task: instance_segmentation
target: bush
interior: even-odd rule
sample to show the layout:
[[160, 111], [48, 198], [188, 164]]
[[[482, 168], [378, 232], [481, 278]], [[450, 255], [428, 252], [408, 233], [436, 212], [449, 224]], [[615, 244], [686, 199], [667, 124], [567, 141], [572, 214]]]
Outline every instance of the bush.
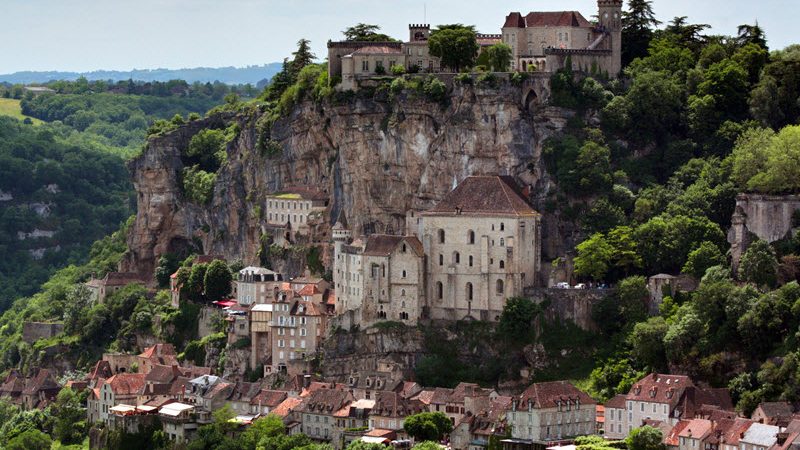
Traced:
[[205, 204], [209, 203], [213, 196], [213, 191], [216, 178], [216, 174], [207, 172], [199, 168], [196, 164], [195, 166], [184, 168], [182, 173], [183, 191], [186, 198], [193, 202], [200, 204]]
[[405, 67], [401, 65], [395, 65], [391, 66], [390, 71], [392, 75], [398, 76], [402, 75], [406, 73]]
[[473, 83], [472, 75], [469, 73], [461, 73], [455, 76], [455, 81], [460, 84], [465, 85], [472, 85]]
[[434, 76], [430, 76], [425, 81], [423, 85], [423, 91], [427, 98], [431, 101], [439, 103], [444, 103], [447, 98], [447, 87], [443, 82]]
[[482, 87], [489, 88], [493, 88], [497, 87], [498, 82], [498, 78], [493, 72], [487, 72], [480, 75], [477, 80], [477, 84]]

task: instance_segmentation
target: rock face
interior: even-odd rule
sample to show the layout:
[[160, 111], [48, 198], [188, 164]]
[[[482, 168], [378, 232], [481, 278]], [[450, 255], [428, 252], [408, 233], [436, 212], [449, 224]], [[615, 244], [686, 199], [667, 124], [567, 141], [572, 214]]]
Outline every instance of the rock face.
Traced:
[[[571, 113], [560, 109], [523, 105], [523, 88], [506, 83], [498, 88], [487, 89], [470, 86], [457, 86], [451, 91], [447, 107], [404, 92], [390, 101], [387, 93], [368, 98], [356, 97], [343, 102], [301, 103], [270, 127], [261, 126], [260, 113], [223, 114], [190, 123], [169, 134], [151, 139], [142, 155], [130, 162], [138, 204], [137, 218], [128, 239], [129, 251], [120, 270], [139, 272], [150, 279], [159, 255], [194, 244], [207, 254], [223, 254], [228, 260], [241, 259], [245, 264], [257, 263], [261, 236], [267, 232], [266, 224], [259, 212], [265, 207], [264, 195], [290, 185], [310, 185], [330, 194], [331, 201], [325, 217], [330, 224], [343, 212], [355, 234], [379, 232], [402, 233], [407, 210], [428, 210], [463, 178], [475, 174], [508, 174], [532, 188], [532, 202], [542, 212], [547, 194], [553, 186], [540, 161], [543, 140], [562, 129]], [[223, 128], [235, 123], [240, 127], [238, 137], [228, 145], [228, 162], [219, 170], [211, 204], [198, 206], [184, 199], [179, 185], [182, 166], [180, 154], [194, 134], [204, 128]], [[546, 259], [558, 256], [571, 246], [573, 231], [555, 216], [546, 214], [543, 221], [544, 231], [543, 254]], [[281, 147], [279, 156], [260, 151], [258, 143], [264, 136]], [[303, 267], [294, 263], [285, 270], [295, 273]], [[280, 262], [271, 263], [276, 271], [282, 269]]]
[[800, 196], [796, 195], [780, 196], [774, 196], [755, 194], [739, 194], [736, 199], [736, 206], [732, 221], [732, 226], [728, 234], [728, 240], [731, 245], [731, 250], [733, 269], [737, 270], [739, 260], [746, 250], [750, 243], [751, 235], [770, 243], [790, 237], [793, 226], [793, 217], [796, 211], [800, 210]]

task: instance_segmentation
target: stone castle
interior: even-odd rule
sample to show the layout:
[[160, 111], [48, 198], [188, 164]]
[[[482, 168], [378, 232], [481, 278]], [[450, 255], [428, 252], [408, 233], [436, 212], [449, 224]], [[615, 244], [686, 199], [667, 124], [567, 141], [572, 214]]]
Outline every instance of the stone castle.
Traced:
[[420, 213], [408, 212], [405, 236], [373, 235], [354, 241], [341, 220], [333, 228], [335, 249], [333, 274], [338, 303], [336, 313], [344, 329], [356, 325], [366, 327], [384, 319], [414, 325], [419, 319], [448, 320], [471, 319], [497, 321], [507, 298], [522, 295], [524, 289], [536, 286], [541, 258], [541, 235], [540, 216], [529, 203], [526, 195], [510, 176], [473, 176], [467, 178], [430, 210]]
[[[531, 12], [526, 15], [514, 11], [507, 16], [499, 34], [476, 34], [481, 51], [501, 41], [512, 48], [511, 71], [550, 73], [564, 68], [568, 59], [576, 70], [615, 77], [621, 69], [622, 0], [598, 0], [598, 22], [592, 24], [578, 11]], [[356, 89], [359, 80], [389, 74], [392, 67], [401, 65], [407, 72], [441, 73], [450, 70], [441, 66], [439, 58], [431, 55], [428, 46], [431, 29], [429, 24], [410, 24], [408, 41], [365, 42], [355, 41], [328, 42], [329, 78], [341, 80], [341, 90]]]

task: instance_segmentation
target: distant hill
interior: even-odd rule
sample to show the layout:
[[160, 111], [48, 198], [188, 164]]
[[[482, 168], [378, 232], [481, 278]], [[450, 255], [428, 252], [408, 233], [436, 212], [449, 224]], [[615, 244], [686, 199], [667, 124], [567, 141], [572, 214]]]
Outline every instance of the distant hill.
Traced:
[[269, 79], [282, 69], [282, 63], [271, 63], [258, 66], [257, 65], [239, 68], [233, 67], [210, 68], [204, 67], [180, 69], [155, 69], [124, 71], [97, 71], [81, 73], [75, 72], [45, 71], [39, 72], [29, 71], [17, 72], [10, 74], [0, 75], [0, 83], [22, 84], [41, 83], [57, 80], [75, 80], [82, 75], [90, 81], [103, 80], [111, 80], [116, 81], [132, 79], [139, 81], [166, 81], [178, 79], [184, 80], [190, 83], [197, 82], [211, 82], [218, 81], [228, 84], [256, 84], [265, 79]]

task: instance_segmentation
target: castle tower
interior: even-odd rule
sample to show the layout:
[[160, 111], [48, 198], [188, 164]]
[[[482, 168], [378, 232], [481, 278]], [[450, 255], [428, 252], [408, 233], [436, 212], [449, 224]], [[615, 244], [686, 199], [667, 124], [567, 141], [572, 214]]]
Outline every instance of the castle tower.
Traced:
[[621, 54], [622, 32], [622, 0], [598, 0], [598, 14], [600, 27], [607, 33], [610, 40], [610, 46], [608, 47], [612, 52], [610, 65], [608, 63], [608, 71], [610, 76], [615, 77], [621, 70]]
[[423, 42], [427, 41], [430, 35], [430, 24], [409, 24], [409, 42]]

